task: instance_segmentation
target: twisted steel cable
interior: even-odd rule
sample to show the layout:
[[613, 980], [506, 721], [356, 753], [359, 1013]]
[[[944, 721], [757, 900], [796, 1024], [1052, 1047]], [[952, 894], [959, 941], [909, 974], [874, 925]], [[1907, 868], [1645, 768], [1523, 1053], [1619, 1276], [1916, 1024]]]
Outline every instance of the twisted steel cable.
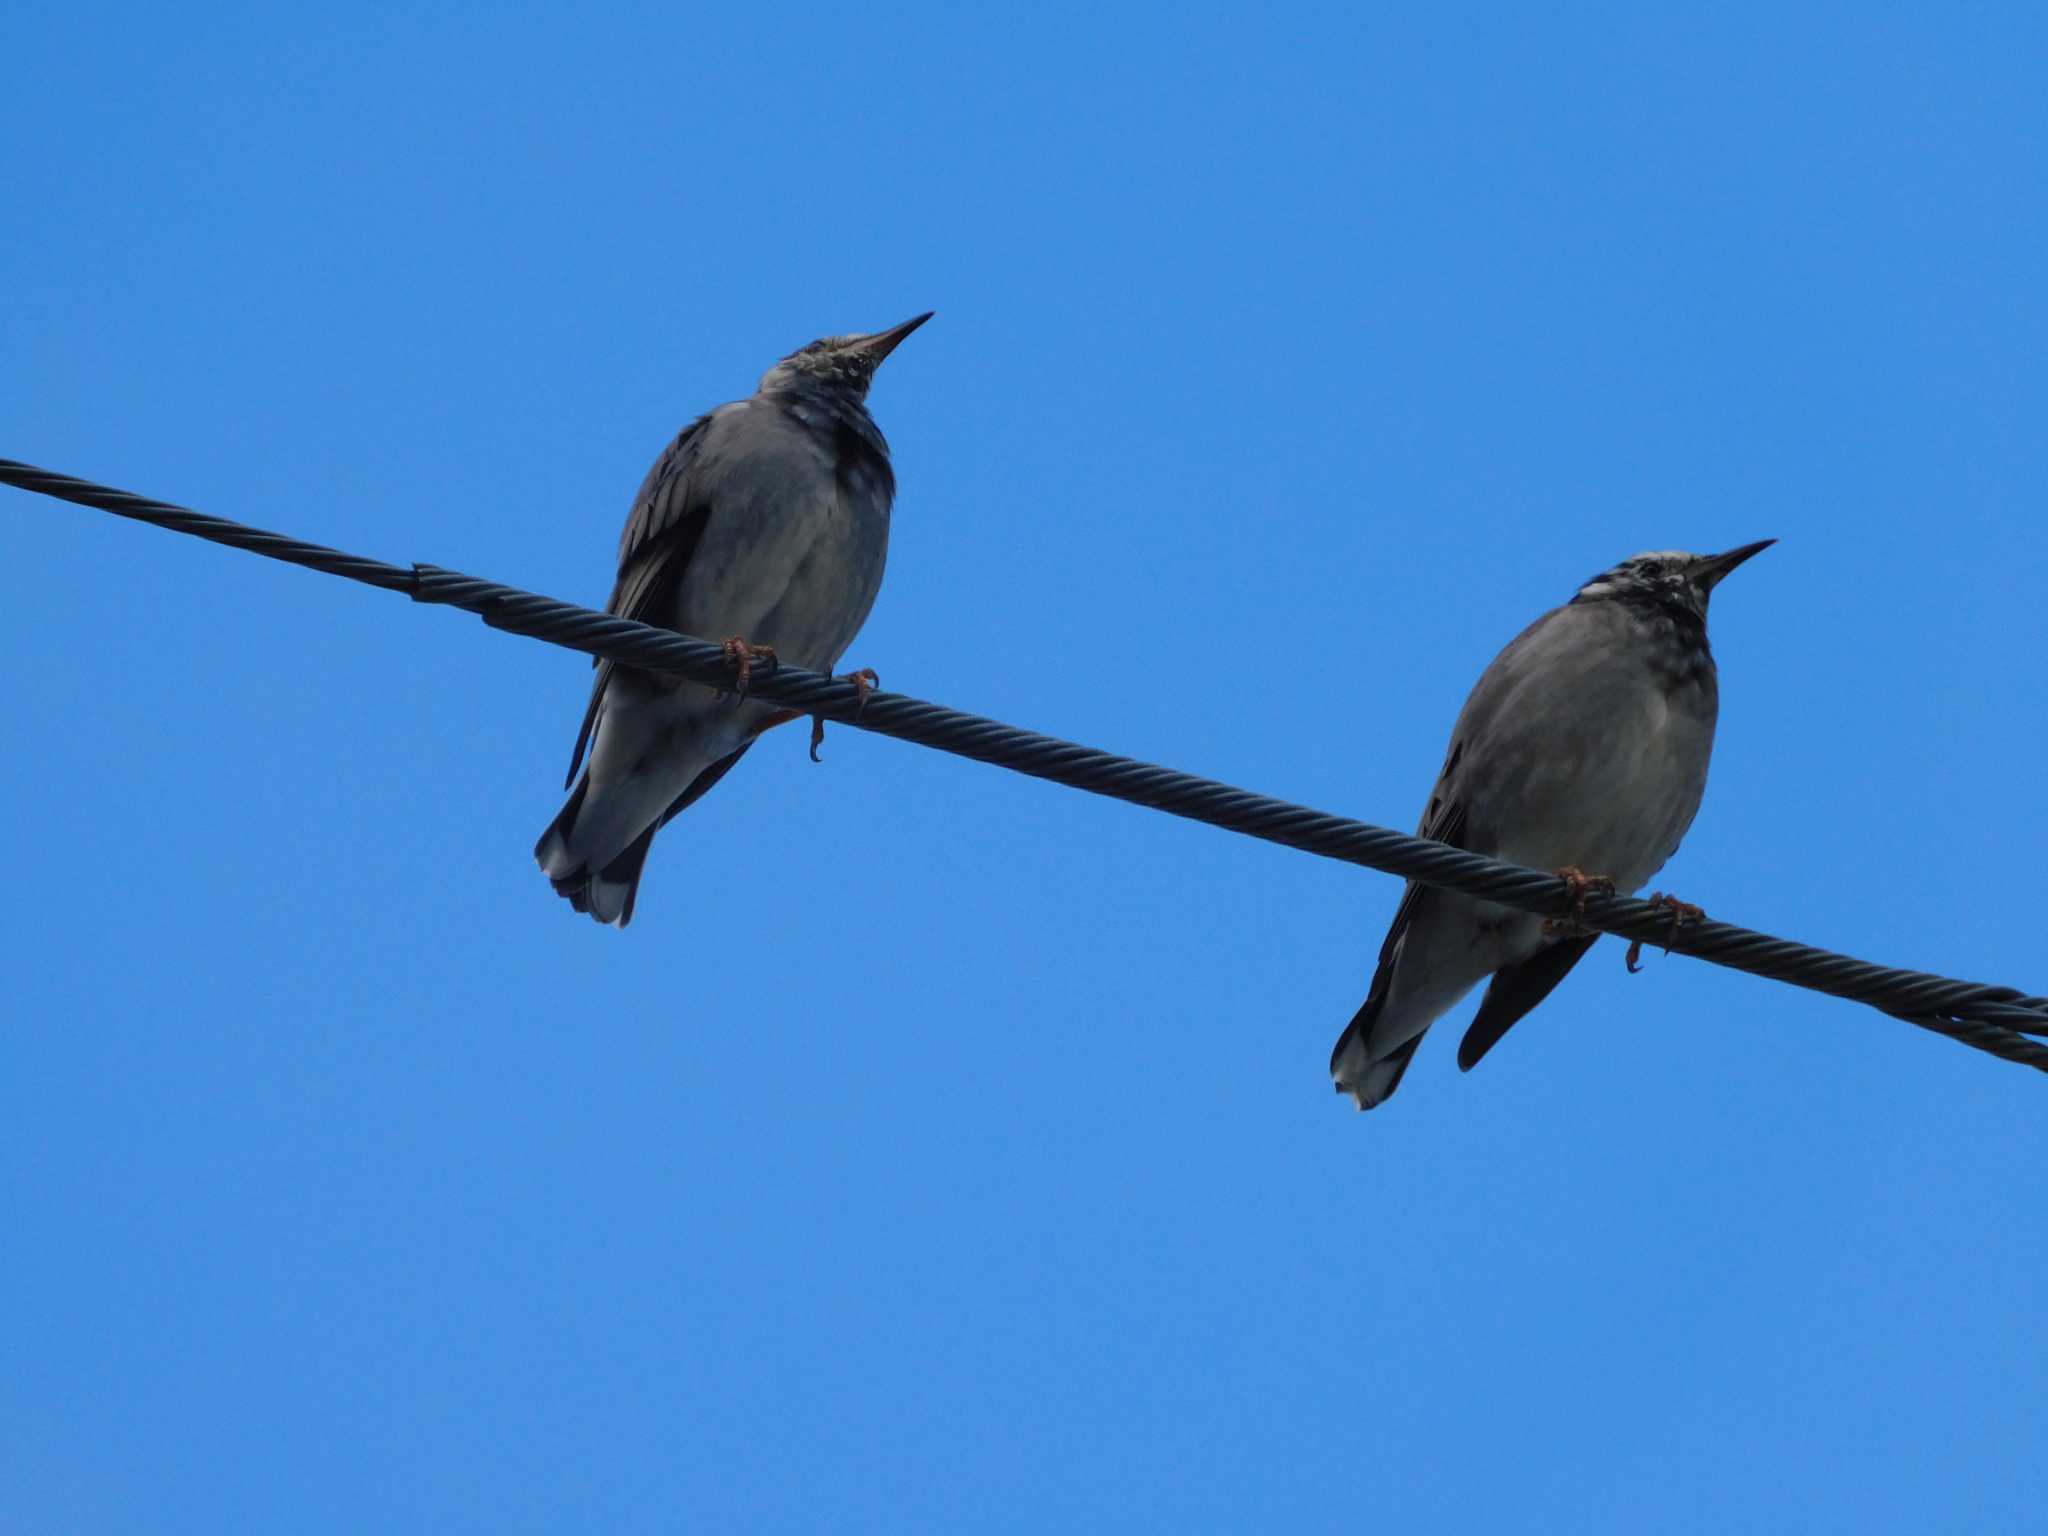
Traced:
[[[1574, 912], [1569, 884], [1555, 873], [1531, 870], [1199, 777], [1054, 738], [901, 694], [863, 691], [853, 683], [785, 665], [755, 667], [749, 693], [792, 709], [1302, 850], [1552, 917]], [[0, 482], [475, 614], [495, 628], [716, 687], [731, 687], [733, 673], [723, 646], [431, 565], [395, 566], [1, 458]], [[1855, 1001], [2002, 1058], [2048, 1073], [2048, 1048], [2027, 1035], [2048, 1036], [2048, 998], [1913, 970], [1893, 968], [1714, 920], [1677, 924], [1669, 910], [1629, 897], [1592, 894], [1577, 917], [1589, 927], [1793, 985]]]

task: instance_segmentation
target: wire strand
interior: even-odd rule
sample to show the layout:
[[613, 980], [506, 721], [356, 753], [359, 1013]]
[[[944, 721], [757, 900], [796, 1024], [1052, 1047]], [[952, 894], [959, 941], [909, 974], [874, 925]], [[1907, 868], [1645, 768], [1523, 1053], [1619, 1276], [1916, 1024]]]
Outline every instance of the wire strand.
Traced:
[[[1119, 756], [909, 696], [876, 690], [788, 665], [755, 666], [748, 693], [799, 711], [1297, 849], [1551, 917], [1573, 911], [1570, 886], [1556, 873], [1531, 870], [1153, 764]], [[642, 668], [677, 674], [709, 686], [731, 688], [734, 678], [723, 646], [427, 564], [399, 567], [2, 458], [2, 483], [475, 614], [491, 627]], [[1885, 966], [1719, 921], [1676, 924], [1670, 911], [1629, 896], [1587, 896], [1580, 920], [1592, 928], [1774, 980], [1857, 1002], [2007, 1060], [2048, 1073], [2048, 1048], [2027, 1035], [2048, 1036], [2048, 998], [1918, 971]]]

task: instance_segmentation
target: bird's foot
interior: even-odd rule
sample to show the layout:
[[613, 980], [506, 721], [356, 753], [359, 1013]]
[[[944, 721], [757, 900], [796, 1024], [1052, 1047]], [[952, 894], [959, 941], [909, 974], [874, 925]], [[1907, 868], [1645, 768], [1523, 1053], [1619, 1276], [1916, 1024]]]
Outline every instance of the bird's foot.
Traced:
[[[868, 696], [879, 686], [879, 675], [871, 668], [861, 668], [839, 676], [837, 680], [853, 683], [857, 691], [856, 718], [863, 713]], [[813, 762], [820, 762], [819, 749], [824, 741], [824, 717], [816, 714], [813, 718], [813, 727], [810, 743], [810, 755]]]
[[[1652, 908], [1667, 908], [1671, 914], [1671, 925], [1664, 952], [1668, 955], [1680, 927], [1686, 924], [1704, 921], [1706, 916], [1703, 908], [1657, 891], [1647, 901]], [[1624, 958], [1627, 969], [1632, 975], [1640, 970], [1640, 957], [1644, 941], [1636, 939], [1631, 941]]]
[[1610, 877], [1588, 875], [1574, 866], [1566, 866], [1555, 871], [1566, 884], [1566, 898], [1570, 905], [1570, 916], [1545, 919], [1541, 930], [1546, 937], [1581, 937], [1590, 931], [1583, 921], [1589, 896], [1595, 893], [1610, 896], [1616, 894], [1616, 884]]
[[732, 692], [737, 702], [746, 698], [754, 664], [763, 663], [771, 672], [778, 663], [777, 654], [772, 646], [750, 644], [742, 636], [726, 637], [722, 644], [726, 665], [734, 672], [736, 681]]

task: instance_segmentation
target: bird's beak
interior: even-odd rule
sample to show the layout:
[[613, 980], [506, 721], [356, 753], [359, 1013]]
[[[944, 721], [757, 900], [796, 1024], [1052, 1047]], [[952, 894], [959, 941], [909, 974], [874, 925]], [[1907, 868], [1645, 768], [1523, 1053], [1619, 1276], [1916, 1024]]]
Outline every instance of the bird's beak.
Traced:
[[870, 355], [876, 365], [886, 358], [900, 343], [932, 317], [935, 312], [925, 312], [892, 328], [869, 336], [858, 344], [858, 350]]
[[1775, 543], [1776, 539], [1766, 539], [1741, 546], [1721, 554], [1701, 558], [1691, 573], [1692, 583], [1703, 593], [1709, 592], [1734, 569]]

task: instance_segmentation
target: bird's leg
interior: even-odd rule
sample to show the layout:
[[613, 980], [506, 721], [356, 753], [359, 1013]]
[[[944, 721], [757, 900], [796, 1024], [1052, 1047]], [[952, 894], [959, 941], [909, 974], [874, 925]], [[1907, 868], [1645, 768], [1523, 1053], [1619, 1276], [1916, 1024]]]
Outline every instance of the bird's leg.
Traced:
[[736, 686], [733, 692], [736, 700], [744, 700], [747, 693], [753, 666], [757, 662], [765, 663], [770, 671], [778, 664], [775, 650], [772, 646], [750, 644], [741, 636], [736, 635], [725, 638], [722, 647], [727, 665], [736, 675]]
[[[868, 696], [879, 686], [879, 675], [871, 668], [860, 668], [846, 674], [839, 675], [836, 680], [853, 683], [858, 693], [855, 715], [856, 719], [863, 713]], [[811, 761], [820, 762], [819, 749], [824, 739], [824, 716], [814, 714], [810, 748]]]
[[1545, 936], [1578, 937], [1590, 931], [1583, 922], [1588, 897], [1594, 893], [1611, 896], [1616, 894], [1616, 884], [1610, 877], [1588, 875], [1574, 866], [1566, 866], [1555, 871], [1566, 883], [1566, 895], [1572, 913], [1569, 917], [1545, 919], [1541, 929]]
[[[1703, 908], [1657, 891], [1647, 900], [1650, 907], [1670, 909], [1671, 925], [1664, 952], [1668, 955], [1680, 927], [1686, 924], [1704, 921], [1706, 916]], [[1631, 941], [1625, 956], [1626, 969], [1632, 974], [1640, 970], [1640, 956], [1644, 941], [1636, 939]]]

